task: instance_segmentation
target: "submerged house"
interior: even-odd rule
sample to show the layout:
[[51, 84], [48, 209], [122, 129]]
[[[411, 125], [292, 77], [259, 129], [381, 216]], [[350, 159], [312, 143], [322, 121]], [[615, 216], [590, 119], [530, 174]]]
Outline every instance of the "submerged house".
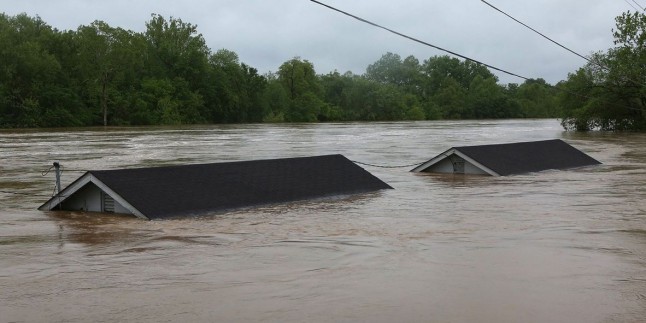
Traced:
[[129, 214], [146, 219], [160, 219], [203, 214], [239, 208], [333, 196], [354, 194], [392, 188], [342, 155], [321, 156], [204, 164], [146, 168], [91, 171], [87, 172], [41, 206], [38, 210], [75, 210]]
[[411, 170], [413, 172], [424, 172], [462, 174], [475, 174], [497, 176], [504, 176], [516, 174], [536, 172], [552, 169], [565, 169], [600, 164], [600, 162], [559, 139], [551, 140], [473, 146], [453, 147]]

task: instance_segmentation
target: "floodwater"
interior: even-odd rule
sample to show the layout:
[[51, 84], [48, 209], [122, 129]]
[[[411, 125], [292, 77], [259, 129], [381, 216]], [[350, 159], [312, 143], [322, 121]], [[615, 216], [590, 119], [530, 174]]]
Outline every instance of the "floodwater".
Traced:
[[[485, 121], [202, 126], [175, 128], [131, 128], [0, 131], [0, 322], [515, 322], [643, 322], [646, 318], [646, 134], [564, 133], [556, 120]], [[420, 163], [453, 146], [538, 140], [561, 138], [605, 164], [568, 171], [553, 171], [509, 177], [473, 177], [408, 173], [411, 167], [391, 168], [363, 167], [395, 188], [359, 196], [292, 203], [165, 221], [148, 221], [116, 215], [36, 211], [54, 191], [54, 174], [42, 174], [56, 160], [64, 166], [63, 185], [67, 185], [86, 170], [291, 157], [341, 153], [354, 161], [391, 166]]]

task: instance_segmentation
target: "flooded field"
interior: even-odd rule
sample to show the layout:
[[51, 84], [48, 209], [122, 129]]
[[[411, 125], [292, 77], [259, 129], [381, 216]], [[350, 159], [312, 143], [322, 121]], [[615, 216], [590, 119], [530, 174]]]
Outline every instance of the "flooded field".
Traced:
[[[441, 121], [437, 122], [203, 126], [179, 128], [131, 128], [0, 131], [0, 322], [532, 322], [643, 322], [646, 317], [646, 134], [564, 133], [556, 120]], [[560, 138], [601, 161], [603, 165], [567, 171], [553, 171], [509, 177], [475, 177], [426, 175], [407, 172], [413, 167], [391, 168], [363, 167], [396, 189], [344, 198], [292, 203], [165, 221], [147, 221], [118, 215], [36, 211], [54, 191], [54, 174], [43, 174], [55, 160], [64, 165], [63, 186], [89, 170], [305, 156], [341, 153], [353, 161], [388, 166], [406, 165], [423, 162], [452, 146], [538, 140]]]

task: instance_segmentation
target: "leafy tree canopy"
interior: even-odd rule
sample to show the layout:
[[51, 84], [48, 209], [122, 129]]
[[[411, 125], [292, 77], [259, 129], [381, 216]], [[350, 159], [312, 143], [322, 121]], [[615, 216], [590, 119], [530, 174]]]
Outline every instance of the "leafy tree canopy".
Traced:
[[596, 53], [586, 66], [573, 73], [569, 74], [567, 81], [562, 82], [558, 85], [563, 90], [559, 98], [563, 111], [562, 125], [567, 129], [584, 130], [598, 129], [605, 130], [646, 130], [646, 14], [638, 12], [627, 12], [616, 18], [616, 28], [613, 32], [615, 47], [604, 53]]
[[240, 61], [238, 54], [228, 49], [211, 50], [196, 26], [173, 17], [167, 18], [153, 13], [143, 32], [132, 32], [98, 20], [70, 31], [56, 30], [37, 17], [0, 15], [0, 127], [36, 127], [265, 122], [367, 121], [484, 118], [562, 118], [564, 126], [569, 129], [646, 130], [646, 62], [645, 37], [646, 19], [642, 13], [627, 13], [617, 18], [614, 48], [594, 55], [591, 63], [569, 75], [568, 79], [557, 85], [558, 91], [541, 79], [529, 80], [519, 84], [500, 85], [495, 75], [484, 65], [447, 56], [436, 56], [420, 59], [388, 52], [367, 67], [364, 74], [332, 72], [324, 75], [317, 74], [313, 63], [299, 57], [288, 59], [273, 73], [259, 74], [257, 69]]

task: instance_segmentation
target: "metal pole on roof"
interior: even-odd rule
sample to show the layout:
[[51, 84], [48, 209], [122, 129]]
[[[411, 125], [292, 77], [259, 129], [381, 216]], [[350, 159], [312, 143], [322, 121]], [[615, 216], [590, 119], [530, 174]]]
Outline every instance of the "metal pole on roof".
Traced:
[[60, 194], [61, 190], [61, 177], [60, 166], [59, 162], [54, 162], [53, 165], [55, 169], [56, 182], [57, 194], [57, 195]]

